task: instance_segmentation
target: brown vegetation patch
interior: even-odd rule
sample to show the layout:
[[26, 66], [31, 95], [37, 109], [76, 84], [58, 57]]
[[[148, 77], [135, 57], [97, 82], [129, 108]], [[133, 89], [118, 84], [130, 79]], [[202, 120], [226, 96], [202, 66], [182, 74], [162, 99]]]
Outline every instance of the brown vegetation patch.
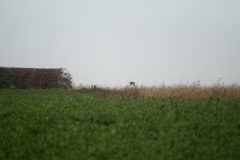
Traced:
[[[218, 98], [229, 98], [233, 97], [236, 98], [240, 98], [240, 86], [235, 83], [231, 85], [223, 85], [225, 84], [220, 85], [219, 83], [214, 84], [211, 86], [202, 86], [199, 81], [198, 81], [191, 84], [182, 84], [169, 86], [162, 84], [164, 85], [156, 86], [138, 86], [112, 87], [96, 87], [101, 89], [97, 91], [99, 92], [94, 92], [93, 95], [96, 98], [118, 97], [126, 97], [147, 98], [155, 98], [159, 97], [166, 98], [203, 98], [207, 97]], [[87, 88], [92, 88], [91, 84], [88, 86], [82, 85], [77, 87], [72, 87], [76, 89]]]

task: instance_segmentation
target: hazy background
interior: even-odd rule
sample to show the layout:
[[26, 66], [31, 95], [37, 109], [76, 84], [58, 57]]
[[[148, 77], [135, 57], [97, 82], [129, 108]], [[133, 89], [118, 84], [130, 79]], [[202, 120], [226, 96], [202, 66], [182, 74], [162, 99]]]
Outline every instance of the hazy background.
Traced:
[[128, 82], [133, 81], [140, 85], [159, 85], [163, 83], [169, 85], [189, 82], [190, 83], [199, 80], [204, 85], [210, 85], [217, 82], [220, 77], [226, 85], [240, 80], [240, 0], [234, 0], [140, 0], [51, 0], [0, 0], [0, 66], [9, 67], [54, 68], [66, 68], [73, 76], [74, 83], [92, 84], [112, 86], [119, 86], [128, 85]]

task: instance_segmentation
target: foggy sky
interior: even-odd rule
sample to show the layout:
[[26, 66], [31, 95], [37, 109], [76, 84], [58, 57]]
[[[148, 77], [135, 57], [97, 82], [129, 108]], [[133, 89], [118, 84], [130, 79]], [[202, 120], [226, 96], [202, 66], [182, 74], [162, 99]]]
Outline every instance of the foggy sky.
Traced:
[[159, 85], [163, 83], [169, 85], [196, 81], [200, 80], [202, 85], [210, 85], [217, 82], [220, 77], [226, 85], [240, 80], [240, 0], [198, 0], [194, 1], [190, 0], [123, 0], [119, 1], [111, 0], [71, 0], [67, 1], [61, 0], [41, 0], [36, 1], [28, 0], [0, 0], [0, 66], [9, 67], [54, 68], [66, 68], [72, 75], [75, 83], [117, 86], [128, 85], [128, 82], [133, 81], [140, 85]]

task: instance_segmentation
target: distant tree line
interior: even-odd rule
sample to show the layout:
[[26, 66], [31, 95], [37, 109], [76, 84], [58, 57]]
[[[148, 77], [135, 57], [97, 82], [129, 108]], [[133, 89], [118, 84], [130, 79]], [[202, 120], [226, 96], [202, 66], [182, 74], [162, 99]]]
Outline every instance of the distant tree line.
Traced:
[[62, 68], [58, 68], [54, 69], [50, 68], [51, 69], [39, 68], [24, 68], [4, 67], [0, 67], [0, 88], [9, 88], [30, 89], [38, 89], [57, 88], [61, 88], [65, 89], [72, 88], [72, 76], [70, 73], [66, 72], [66, 69]]

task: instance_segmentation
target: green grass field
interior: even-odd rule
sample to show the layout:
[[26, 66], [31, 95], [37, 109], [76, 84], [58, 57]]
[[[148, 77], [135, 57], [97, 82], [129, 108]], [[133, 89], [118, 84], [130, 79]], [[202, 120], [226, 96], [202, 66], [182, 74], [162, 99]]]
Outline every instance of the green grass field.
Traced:
[[193, 159], [200, 160], [240, 160], [240, 98], [153, 98], [121, 97], [96, 98], [92, 95], [93, 89], [71, 90], [50, 89], [46, 90], [31, 90], [9, 89], [2, 89], [0, 92], [0, 160], [15, 159], [92, 159], [101, 159], [105, 160], [122, 159], [150, 160], [148, 159], [177, 160]]

